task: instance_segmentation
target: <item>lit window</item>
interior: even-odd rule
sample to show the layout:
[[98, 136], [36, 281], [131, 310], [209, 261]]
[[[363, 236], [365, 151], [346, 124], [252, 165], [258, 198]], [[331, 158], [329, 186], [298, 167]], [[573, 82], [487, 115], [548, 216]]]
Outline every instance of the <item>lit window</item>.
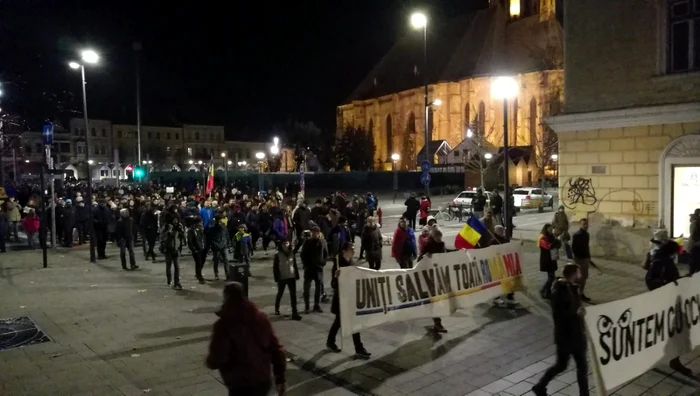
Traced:
[[166, 148], [166, 152], [170, 152], [170, 146], [167, 146]]
[[188, 146], [187, 151], [188, 156], [192, 156], [193, 151], [191, 147], [189, 147]]
[[669, 0], [668, 7], [668, 26], [667, 30], [668, 44], [667, 63], [668, 61], [668, 71], [672, 73], [700, 70], [700, 0]]

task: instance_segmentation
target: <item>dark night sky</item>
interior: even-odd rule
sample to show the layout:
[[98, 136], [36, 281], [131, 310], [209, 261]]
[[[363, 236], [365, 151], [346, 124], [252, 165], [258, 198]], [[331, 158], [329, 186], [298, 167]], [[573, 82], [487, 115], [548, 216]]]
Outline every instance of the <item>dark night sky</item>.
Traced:
[[[87, 70], [90, 118], [104, 118], [135, 124], [135, 81], [133, 41], [142, 41], [142, 100], [143, 122], [163, 124], [170, 119], [180, 122], [227, 125], [227, 138], [247, 140], [266, 138], [272, 134], [272, 125], [290, 119], [315, 122], [328, 132], [334, 128], [336, 106], [343, 102], [397, 39], [412, 32], [408, 23], [409, 13], [418, 8], [428, 11], [431, 19], [437, 20], [485, 6], [486, 0], [430, 0], [428, 9], [414, 0], [232, 0], [227, 7], [213, 1], [168, 2], [120, 0], [0, 0], [0, 79], [13, 79], [18, 73], [32, 90], [58, 91], [67, 90], [76, 94], [75, 109], [80, 110], [80, 83], [78, 74], [65, 66], [81, 47], [89, 46], [101, 53], [103, 63]], [[6, 89], [8, 95], [22, 95], [10, 85]]]

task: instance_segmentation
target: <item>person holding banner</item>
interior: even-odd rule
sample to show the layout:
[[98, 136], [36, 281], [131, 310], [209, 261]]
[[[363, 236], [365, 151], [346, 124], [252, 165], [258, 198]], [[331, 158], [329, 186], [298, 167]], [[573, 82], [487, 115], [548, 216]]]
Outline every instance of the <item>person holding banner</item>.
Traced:
[[588, 276], [591, 263], [590, 257], [591, 258], [589, 245], [590, 235], [588, 232], [588, 219], [583, 217], [580, 221], [580, 229], [573, 235], [572, 242], [572, 251], [574, 259], [574, 263], [580, 267], [581, 277], [579, 284], [579, 290], [583, 301], [587, 303], [591, 302], [591, 299], [584, 294], [584, 290]]
[[556, 363], [548, 369], [540, 380], [532, 389], [533, 393], [537, 396], [547, 396], [546, 388], [550, 381], [566, 370], [570, 356], [573, 356], [575, 363], [580, 396], [589, 396], [588, 380], [587, 353], [586, 355], [587, 341], [584, 326], [583, 317], [585, 313], [578, 290], [578, 283], [581, 278], [579, 267], [575, 264], [567, 264], [563, 270], [563, 277], [555, 282], [551, 297], [552, 313], [554, 324], [554, 335], [556, 347]]
[[393, 235], [392, 246], [392, 256], [397, 262], [402, 269], [409, 269], [413, 267], [413, 259], [417, 256], [416, 241], [413, 229], [408, 226], [406, 218], [402, 217], [399, 221], [399, 224]]
[[[421, 254], [417, 259], [418, 263], [425, 255], [432, 258], [434, 254], [444, 253], [456, 251], [458, 249], [447, 249], [444, 242], [442, 239], [442, 233], [435, 223], [431, 227], [429, 236], [426, 243], [422, 249]], [[447, 331], [442, 324], [441, 318], [440, 317], [433, 318], [434, 325], [433, 330], [439, 333], [446, 333]]]
[[[336, 266], [335, 262], [332, 269], [333, 277], [331, 284], [334, 291], [331, 307], [331, 312], [335, 315], [335, 319], [330, 329], [328, 336], [326, 345], [328, 349], [336, 353], [341, 351], [336, 344], [335, 341], [337, 334], [340, 329], [340, 306], [338, 284], [338, 278], [342, 267], [347, 267], [355, 265], [353, 258], [354, 252], [354, 246], [352, 242], [345, 242], [342, 246], [341, 254], [338, 258]], [[371, 355], [364, 347], [359, 333], [354, 333], [352, 336], [356, 357], [363, 359], [369, 359]]]
[[546, 281], [540, 290], [540, 294], [543, 299], [550, 299], [552, 289], [552, 285], [555, 279], [555, 274], [558, 269], [557, 262], [559, 258], [559, 249], [561, 245], [560, 241], [553, 235], [553, 226], [550, 224], [545, 224], [543, 227], [538, 239], [538, 244], [540, 252], [540, 271], [547, 273], [547, 279]]

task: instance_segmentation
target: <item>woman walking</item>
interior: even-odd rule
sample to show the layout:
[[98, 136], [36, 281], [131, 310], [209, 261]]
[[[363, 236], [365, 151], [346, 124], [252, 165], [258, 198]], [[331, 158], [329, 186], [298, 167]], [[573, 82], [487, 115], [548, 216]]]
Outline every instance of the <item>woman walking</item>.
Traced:
[[543, 227], [538, 239], [538, 244], [540, 251], [540, 272], [547, 272], [547, 279], [540, 291], [540, 294], [543, 299], [549, 299], [551, 295], [552, 285], [555, 279], [555, 274], [558, 268], [557, 264], [559, 248], [561, 247], [561, 242], [552, 234], [553, 228], [551, 224], [545, 224]]
[[224, 289], [224, 303], [216, 315], [220, 317], [214, 325], [206, 364], [208, 368], [218, 370], [229, 391], [229, 396], [266, 396], [272, 386], [271, 379], [273, 374], [278, 395], [285, 395], [285, 379], [286, 359], [282, 348], [266, 315], [247, 299], [243, 286], [239, 283], [231, 282]]
[[292, 311], [292, 315], [291, 319], [298, 320], [302, 319], [297, 310], [296, 287], [296, 281], [300, 278], [295, 255], [291, 249], [291, 245], [290, 241], [285, 240], [281, 244], [274, 258], [273, 267], [273, 271], [274, 279], [277, 284], [278, 289], [275, 302], [275, 315], [280, 315], [279, 307], [286, 286], [289, 290]]

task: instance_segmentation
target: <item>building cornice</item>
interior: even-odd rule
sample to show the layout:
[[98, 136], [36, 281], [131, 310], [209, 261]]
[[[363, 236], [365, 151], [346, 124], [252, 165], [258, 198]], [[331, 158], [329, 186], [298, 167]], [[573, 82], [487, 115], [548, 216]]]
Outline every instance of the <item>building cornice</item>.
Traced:
[[627, 127], [696, 122], [700, 122], [700, 102], [632, 108], [625, 109], [560, 115], [546, 118], [545, 123], [558, 133]]

